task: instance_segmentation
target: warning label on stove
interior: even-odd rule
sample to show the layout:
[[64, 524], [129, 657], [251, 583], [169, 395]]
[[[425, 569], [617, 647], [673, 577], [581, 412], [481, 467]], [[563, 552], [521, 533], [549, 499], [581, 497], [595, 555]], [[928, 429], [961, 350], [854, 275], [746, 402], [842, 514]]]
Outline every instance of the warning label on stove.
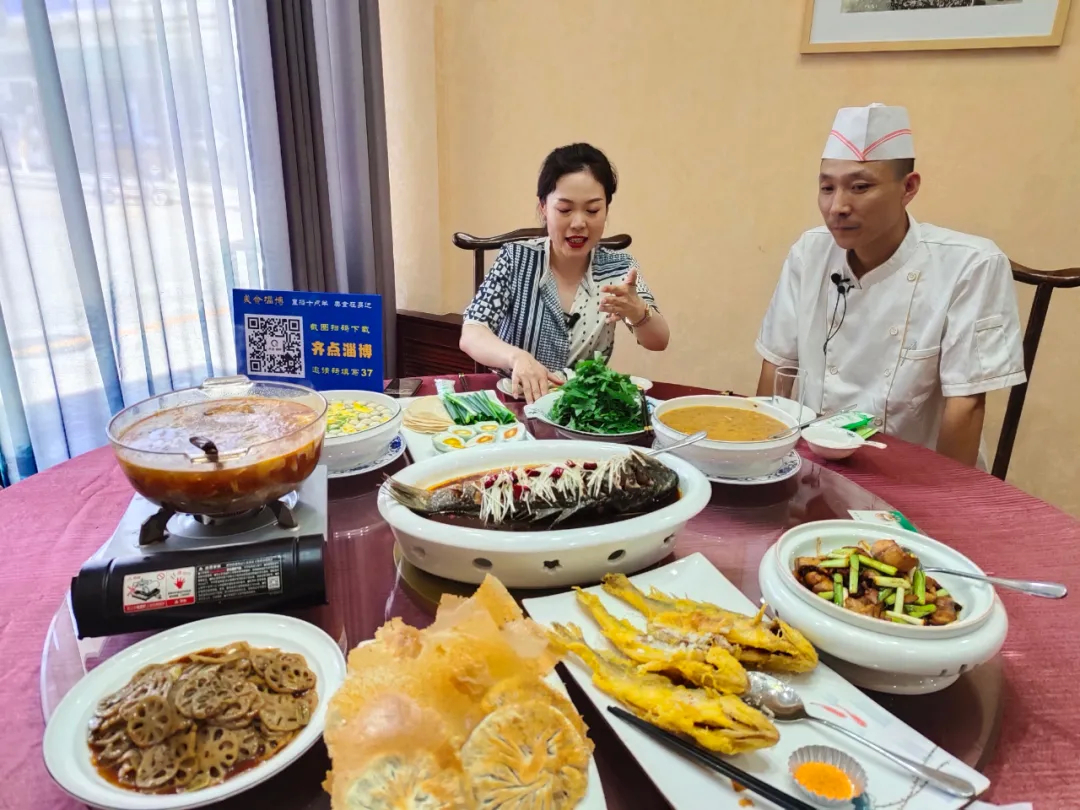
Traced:
[[266, 557], [233, 560], [216, 564], [201, 565], [196, 567], [196, 594], [199, 602], [226, 600], [282, 592], [282, 571], [281, 558], [274, 554]]
[[125, 576], [123, 586], [123, 609], [125, 613], [159, 609], [194, 603], [196, 599], [195, 592], [195, 567], [187, 567], [178, 569], [144, 572]]

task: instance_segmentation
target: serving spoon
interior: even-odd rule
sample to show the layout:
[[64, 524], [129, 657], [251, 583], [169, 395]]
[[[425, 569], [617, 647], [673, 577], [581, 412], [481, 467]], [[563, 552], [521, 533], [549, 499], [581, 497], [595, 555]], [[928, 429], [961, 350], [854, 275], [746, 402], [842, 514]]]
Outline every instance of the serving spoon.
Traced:
[[1058, 599], [1066, 597], [1068, 593], [1067, 587], [1059, 583], [1010, 579], [983, 575], [945, 568], [924, 566], [923, 570], [928, 573], [937, 573], [990, 583], [997, 586], [1031, 595], [1045, 598]]
[[645, 456], [653, 456], [662, 453], [664, 453], [690, 445], [706, 439], [708, 434], [705, 429], [669, 445], [650, 449], [642, 451]]
[[777, 722], [795, 722], [808, 719], [854, 739], [939, 789], [953, 796], [969, 799], [976, 795], [976, 790], [968, 781], [920, 763], [893, 752], [840, 725], [808, 713], [800, 696], [794, 689], [779, 679], [761, 672], [749, 671], [748, 675], [750, 684], [748, 692], [740, 696], [749, 705], [768, 711]]

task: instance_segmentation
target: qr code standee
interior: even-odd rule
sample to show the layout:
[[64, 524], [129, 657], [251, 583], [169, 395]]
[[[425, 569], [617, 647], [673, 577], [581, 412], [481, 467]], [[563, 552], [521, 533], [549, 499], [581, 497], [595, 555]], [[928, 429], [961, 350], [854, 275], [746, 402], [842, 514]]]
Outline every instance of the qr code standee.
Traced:
[[306, 377], [303, 342], [303, 319], [297, 316], [259, 315], [247, 314], [245, 318], [245, 333], [249, 373], [299, 378]]

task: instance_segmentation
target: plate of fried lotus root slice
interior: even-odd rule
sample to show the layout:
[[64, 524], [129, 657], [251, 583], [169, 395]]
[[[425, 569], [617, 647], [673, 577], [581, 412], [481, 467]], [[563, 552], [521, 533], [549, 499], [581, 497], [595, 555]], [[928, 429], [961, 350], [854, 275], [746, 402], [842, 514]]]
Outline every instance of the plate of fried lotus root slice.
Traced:
[[48, 723], [43, 744], [46, 766], [56, 782], [71, 795], [92, 806], [136, 810], [178, 810], [214, 803], [254, 786], [290, 764], [320, 738], [329, 697], [345, 677], [345, 659], [336, 643], [315, 625], [289, 617], [264, 614], [243, 614], [198, 621], [158, 634], [122, 651], [87, 674], [65, 697]]
[[333, 765], [324, 786], [330, 794], [332, 810], [379, 810], [398, 807], [413, 810], [476, 810], [495, 806], [505, 810], [592, 810], [606, 807], [586, 726], [553, 671], [557, 659], [543, 629], [524, 616], [517, 604], [497, 579], [489, 576], [470, 599], [444, 595], [433, 624], [422, 631], [394, 618], [349, 654], [346, 681], [331, 699], [324, 736]]

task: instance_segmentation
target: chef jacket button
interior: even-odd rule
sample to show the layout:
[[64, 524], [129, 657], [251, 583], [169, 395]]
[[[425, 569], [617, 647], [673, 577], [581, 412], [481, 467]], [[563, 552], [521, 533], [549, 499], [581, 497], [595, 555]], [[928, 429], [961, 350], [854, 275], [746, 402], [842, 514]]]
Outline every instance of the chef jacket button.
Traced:
[[877, 427], [881, 427], [884, 421], [880, 418], [875, 418], [873, 421], [874, 426]]
[[829, 367], [829, 373], [833, 375], [834, 375], [838, 374], [838, 370], [837, 366], [834, 365]]
[[897, 327], [894, 327], [890, 328], [889, 333], [892, 336], [896, 336], [899, 334], [899, 330]]
[[884, 373], [884, 376], [888, 378], [889, 377], [890, 377], [892, 372], [891, 369], [886, 369]]
[[907, 274], [907, 280], [913, 282], [918, 278], [918, 273], [912, 271]]

